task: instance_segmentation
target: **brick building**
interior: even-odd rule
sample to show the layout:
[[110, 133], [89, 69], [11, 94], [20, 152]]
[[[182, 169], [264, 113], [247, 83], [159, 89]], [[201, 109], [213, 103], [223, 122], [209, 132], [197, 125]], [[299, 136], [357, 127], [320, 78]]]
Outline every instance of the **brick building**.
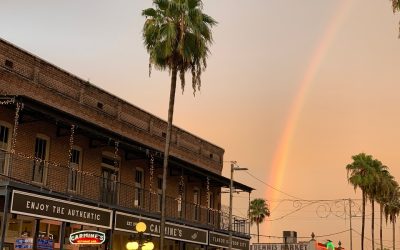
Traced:
[[[124, 249], [130, 235], [135, 233], [133, 225], [140, 220], [149, 225], [145, 233], [152, 236], [152, 241], [157, 245], [159, 233], [162, 163], [167, 123], [155, 116], [5, 41], [0, 38], [0, 192], [1, 222], [0, 241], [6, 249], [23, 248], [36, 248], [47, 239], [54, 249]], [[228, 247], [228, 215], [221, 211], [221, 189], [229, 186], [230, 180], [221, 176], [224, 149], [175, 126], [172, 135], [167, 186], [166, 214], [167, 218], [166, 230], [167, 249], [220, 249]], [[70, 234], [82, 230], [94, 230], [105, 233], [105, 243], [98, 245], [72, 245], [69, 239]], [[238, 249], [249, 249], [249, 227], [247, 219], [234, 216], [234, 246]], [[235, 188], [250, 193], [252, 188], [243, 184], [235, 182]]]

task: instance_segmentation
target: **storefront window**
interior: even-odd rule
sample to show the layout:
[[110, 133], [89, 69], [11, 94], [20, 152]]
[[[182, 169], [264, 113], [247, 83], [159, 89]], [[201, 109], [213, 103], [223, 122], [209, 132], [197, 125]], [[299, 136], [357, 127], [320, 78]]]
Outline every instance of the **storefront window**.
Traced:
[[39, 230], [39, 237], [47, 237], [48, 225], [47, 223], [40, 223]]
[[39, 233], [39, 237], [47, 238], [49, 239], [53, 239], [54, 243], [59, 243], [60, 229], [60, 225], [55, 224], [45, 223], [41, 222], [43, 223], [40, 223]]
[[34, 220], [27, 219], [29, 218], [15, 215], [11, 215], [8, 222], [7, 233], [6, 232], [7, 237], [11, 237], [14, 238], [23, 236], [24, 237], [32, 237], [34, 232]]
[[27, 237], [31, 237], [33, 235], [34, 229], [34, 225], [33, 221], [29, 220], [23, 220], [22, 223], [22, 231], [21, 236]]
[[16, 218], [11, 218], [9, 223], [8, 225], [7, 236], [10, 237], [19, 237], [19, 220], [15, 219]]
[[60, 225], [58, 225], [50, 224], [49, 233], [49, 237], [50, 235], [52, 236], [55, 243], [59, 243], [60, 231]]

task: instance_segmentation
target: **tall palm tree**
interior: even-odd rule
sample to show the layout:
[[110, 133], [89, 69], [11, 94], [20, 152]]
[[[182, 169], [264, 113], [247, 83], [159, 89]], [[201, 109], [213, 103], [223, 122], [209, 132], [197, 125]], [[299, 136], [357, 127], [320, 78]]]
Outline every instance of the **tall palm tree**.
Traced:
[[[400, 0], [391, 0], [392, 4], [393, 13], [399, 12], [400, 10]], [[399, 39], [400, 37], [400, 25], [399, 27]]]
[[397, 216], [399, 215], [400, 211], [400, 190], [398, 186], [393, 190], [393, 196], [391, 201], [386, 204], [384, 213], [385, 211], [386, 222], [388, 222], [388, 218], [391, 223], [392, 223], [393, 239], [393, 250], [395, 250], [395, 227]]
[[212, 42], [212, 38], [211, 27], [215, 25], [216, 21], [211, 17], [203, 13], [203, 4], [201, 0], [153, 0], [153, 4], [154, 8], [149, 8], [142, 11], [142, 15], [146, 17], [142, 33], [145, 46], [149, 55], [149, 74], [153, 65], [158, 70], [168, 70], [171, 76], [169, 105], [168, 112], [168, 123], [164, 153], [163, 170], [162, 199], [160, 234], [160, 249], [163, 249], [165, 221], [165, 199], [167, 175], [168, 161], [172, 127], [177, 75], [179, 74], [182, 90], [184, 90], [185, 84], [185, 72], [190, 71], [192, 75], [192, 85], [194, 93], [201, 88], [201, 74], [206, 66], [206, 60], [209, 53], [209, 47]]
[[375, 201], [382, 190], [380, 188], [382, 187], [379, 185], [381, 182], [381, 178], [383, 178], [381, 175], [382, 170], [387, 167], [382, 164], [379, 160], [375, 159], [372, 162], [371, 166], [373, 171], [372, 172], [372, 180], [367, 187], [366, 191], [369, 199], [371, 203], [371, 239], [372, 249], [375, 249], [374, 227], [375, 225]]
[[265, 219], [265, 218], [270, 216], [270, 211], [265, 199], [260, 198], [256, 198], [251, 201], [249, 209], [250, 220], [251, 224], [256, 223], [257, 229], [257, 241], [259, 244], [259, 224], [263, 223]]
[[346, 166], [348, 178], [348, 180], [354, 187], [354, 189], [360, 188], [362, 192], [362, 219], [361, 242], [361, 249], [364, 249], [364, 239], [365, 233], [364, 235], [365, 223], [365, 208], [366, 204], [367, 192], [368, 188], [374, 179], [374, 170], [372, 166], [373, 162], [373, 157], [364, 153], [360, 153], [360, 154], [352, 156], [353, 162]]
[[400, 9], [400, 0], [391, 0], [392, 2], [393, 12], [399, 11]]
[[380, 216], [380, 227], [379, 231], [380, 237], [380, 249], [383, 249], [383, 234], [382, 227], [384, 207], [387, 203], [391, 201], [392, 195], [392, 193], [396, 186], [398, 186], [397, 182], [395, 181], [393, 176], [388, 171], [387, 167], [383, 166], [383, 167], [380, 172], [379, 175], [380, 182], [378, 183], [379, 189], [380, 190], [376, 197], [377, 202], [379, 203], [380, 211], [379, 210]]

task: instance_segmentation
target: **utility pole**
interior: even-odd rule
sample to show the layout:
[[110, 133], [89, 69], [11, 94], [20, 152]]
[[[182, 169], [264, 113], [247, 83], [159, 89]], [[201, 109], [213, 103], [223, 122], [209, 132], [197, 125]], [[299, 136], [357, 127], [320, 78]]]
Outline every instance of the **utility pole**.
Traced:
[[352, 243], [352, 213], [351, 206], [352, 202], [350, 198], [348, 199], [349, 201], [349, 213], [350, 229], [350, 250], [353, 250]]
[[229, 236], [229, 250], [232, 250], [232, 212], [233, 204], [232, 206], [233, 200], [233, 174], [236, 169], [237, 171], [244, 170], [249, 170], [246, 168], [241, 168], [237, 166], [238, 167], [233, 166], [237, 163], [233, 161], [231, 163], [231, 167], [230, 186], [230, 190], [229, 209], [229, 220], [228, 224]]
[[234, 166], [234, 162], [231, 162], [231, 168], [230, 185], [230, 191], [229, 208], [229, 220], [228, 224], [229, 238], [229, 250], [232, 250], [232, 215], [233, 191], [233, 178]]

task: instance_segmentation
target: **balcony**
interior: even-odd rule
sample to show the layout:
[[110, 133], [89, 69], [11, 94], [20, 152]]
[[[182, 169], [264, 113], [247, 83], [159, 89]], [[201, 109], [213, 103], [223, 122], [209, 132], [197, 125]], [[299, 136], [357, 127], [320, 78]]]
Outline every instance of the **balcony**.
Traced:
[[[0, 150], [0, 180], [11, 180], [23, 183], [60, 193], [66, 194], [77, 199], [87, 199], [97, 203], [102, 203], [128, 209], [133, 212], [142, 213], [149, 213], [159, 217], [160, 211], [160, 203], [161, 195], [155, 190], [142, 189], [119, 181], [106, 178], [91, 173], [54, 163], [40, 160], [33, 157], [17, 153], [12, 153]], [[166, 196], [166, 216], [172, 221], [189, 222], [189, 223], [206, 225], [209, 229], [228, 230], [228, 221], [229, 217], [228, 212], [226, 212], [185, 201], [179, 197]], [[233, 229], [237, 234], [249, 235], [249, 221], [245, 218], [233, 216]]]
[[[81, 79], [50, 63], [19, 48], [4, 40], [0, 39], [0, 71], [4, 82], [0, 81], [0, 94], [23, 96], [53, 107], [61, 111], [115, 132], [129, 139], [143, 143], [156, 150], [162, 151], [164, 147], [167, 122], [97, 87], [91, 83]], [[171, 139], [170, 155], [188, 162], [192, 162], [201, 167], [219, 175], [222, 170], [224, 150], [221, 148], [178, 127], [173, 127]]]

